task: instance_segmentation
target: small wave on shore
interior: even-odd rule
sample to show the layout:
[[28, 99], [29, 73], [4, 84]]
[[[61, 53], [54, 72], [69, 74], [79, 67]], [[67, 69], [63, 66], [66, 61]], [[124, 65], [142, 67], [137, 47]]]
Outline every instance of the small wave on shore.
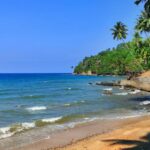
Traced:
[[140, 90], [136, 90], [128, 92], [115, 93], [115, 95], [120, 95], [124, 96], [129, 95], [127, 94], [133, 95], [137, 94], [141, 92]]
[[115, 95], [118, 95], [125, 96], [129, 94], [127, 92], [124, 92], [120, 93], [115, 93]]
[[31, 111], [35, 111], [46, 110], [48, 108], [45, 106], [32, 106], [34, 107], [30, 107], [26, 108], [26, 110]]
[[0, 139], [6, 138], [11, 136], [17, 133], [30, 129], [35, 127], [35, 123], [30, 123], [24, 122], [26, 123], [15, 124], [8, 127], [4, 127], [0, 128]]
[[0, 128], [0, 139], [6, 138], [14, 135], [14, 134], [22, 132], [27, 130], [32, 129], [36, 127], [40, 127], [51, 124], [52, 123], [54, 123], [62, 118], [63, 117], [56, 117], [52, 118], [48, 118], [39, 120], [32, 122], [27, 122], [15, 124], [11, 125], [12, 126], [4, 127]]
[[68, 87], [63, 90], [67, 91], [71, 91], [82, 90], [80, 88]]
[[114, 89], [110, 88], [105, 88], [102, 90], [107, 91], [112, 91]]
[[36, 120], [33, 122], [27, 122], [15, 124], [8, 127], [4, 127], [0, 128], [0, 139], [1, 139], [5, 138], [10, 137], [18, 133], [22, 132], [35, 128], [44, 127], [48, 126], [48, 128], [46, 129], [53, 131], [63, 129], [72, 128], [76, 126], [77, 125], [86, 123], [91, 122], [97, 120], [105, 120], [110, 119], [108, 120], [117, 119], [124, 119], [138, 117], [144, 115], [142, 112], [140, 113], [128, 114], [124, 116], [116, 114], [116, 116], [110, 116], [110, 115], [103, 117], [97, 116], [89, 116], [91, 117], [84, 115], [77, 115], [61, 116], [49, 118], [45, 118], [37, 120]]
[[47, 96], [45, 95], [35, 95], [37, 94], [33, 95], [32, 94], [30, 95], [25, 95], [20, 97], [23, 99], [32, 99], [45, 98]]
[[65, 103], [63, 106], [67, 107], [80, 105], [86, 102], [83, 100], [80, 101], [75, 101], [71, 103]]
[[147, 101], [140, 102], [140, 105], [150, 105], [150, 101], [146, 100]]
[[42, 119], [43, 122], [54, 122], [61, 119], [63, 117], [54, 117], [56, 118], [52, 118]]
[[129, 94], [136, 94], [142, 92], [139, 90], [136, 90], [129, 92]]

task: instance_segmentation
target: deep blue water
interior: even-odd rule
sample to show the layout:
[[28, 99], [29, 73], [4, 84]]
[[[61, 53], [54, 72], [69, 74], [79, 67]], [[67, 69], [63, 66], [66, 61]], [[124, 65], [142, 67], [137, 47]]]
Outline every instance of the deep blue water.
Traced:
[[[73, 122], [81, 119], [101, 118], [107, 118], [124, 117], [128, 116], [137, 115], [137, 113], [145, 113], [148, 109], [141, 105], [141, 101], [133, 100], [136, 96], [135, 94], [130, 94], [126, 95], [126, 92], [131, 92], [129, 91], [117, 88], [113, 88], [113, 95], [103, 95], [104, 89], [109, 87], [98, 86], [94, 84], [93, 85], [87, 84], [90, 82], [94, 83], [98, 81], [107, 81], [118, 80], [124, 77], [100, 76], [78, 76], [70, 74], [0, 74], [0, 127], [4, 127], [20, 123], [29, 122], [27, 123], [33, 122], [44, 119], [57, 119], [64, 118], [63, 122]], [[124, 95], [119, 94], [124, 92]]]

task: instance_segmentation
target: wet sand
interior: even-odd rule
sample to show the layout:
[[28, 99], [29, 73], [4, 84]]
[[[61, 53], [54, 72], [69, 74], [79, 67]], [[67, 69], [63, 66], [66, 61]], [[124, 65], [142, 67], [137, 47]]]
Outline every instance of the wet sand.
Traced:
[[[7, 150], [11, 149], [14, 150], [68, 150], [120, 150], [120, 149], [139, 145], [144, 144], [149, 145], [147, 137], [143, 137], [146, 136], [150, 133], [150, 117], [148, 116], [144, 116], [146, 117], [141, 117], [125, 119], [115, 120], [101, 120], [88, 123], [74, 127], [74, 128], [61, 131], [54, 133], [42, 139], [37, 141], [35, 140], [28, 142], [30, 143], [25, 143], [22, 145], [17, 145], [17, 143], [12, 146], [11, 146], [9, 142], [7, 144]], [[0, 149], [6, 150], [6, 147], [0, 147]]]

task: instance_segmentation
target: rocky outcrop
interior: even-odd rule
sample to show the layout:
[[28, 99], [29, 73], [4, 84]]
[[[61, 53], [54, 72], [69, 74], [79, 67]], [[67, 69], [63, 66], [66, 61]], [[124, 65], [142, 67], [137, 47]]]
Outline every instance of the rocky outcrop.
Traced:
[[131, 88], [135, 88], [141, 90], [150, 92], [150, 83], [148, 82], [143, 82], [139, 80], [134, 80], [130, 79], [132, 80], [121, 80], [120, 82], [120, 86], [128, 87]]
[[120, 86], [120, 82], [97, 82], [96, 85], [109, 86]]
[[97, 74], [92, 73], [90, 70], [86, 72], [76, 73], [73, 74], [79, 75], [92, 76], [96, 76]]
[[134, 77], [130, 79], [123, 80], [116, 82], [97, 82], [96, 85], [109, 86], [121, 86], [129, 88], [133, 88], [145, 91], [150, 92], [150, 71], [146, 71], [148, 72], [145, 72], [140, 75], [136, 77]]

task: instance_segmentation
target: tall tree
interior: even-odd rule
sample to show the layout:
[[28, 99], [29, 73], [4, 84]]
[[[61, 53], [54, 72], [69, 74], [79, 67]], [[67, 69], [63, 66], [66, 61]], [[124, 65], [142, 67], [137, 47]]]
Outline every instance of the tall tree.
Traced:
[[134, 34], [133, 42], [135, 43], [136, 47], [136, 48], [140, 48], [142, 45], [142, 38], [139, 33], [139, 32], [136, 31]]
[[148, 32], [150, 32], [150, 18], [147, 13], [146, 11], [142, 11], [141, 14], [137, 20], [137, 25], [136, 23], [135, 29], [141, 33], [143, 33], [143, 32], [147, 35]]
[[144, 8], [148, 15], [150, 16], [150, 0], [135, 0], [135, 4], [138, 5], [141, 3], [144, 3]]
[[125, 40], [127, 36], [127, 32], [128, 30], [126, 25], [121, 22], [117, 22], [111, 30], [112, 31], [113, 39], [122, 40], [123, 40], [124, 43], [124, 39]]

